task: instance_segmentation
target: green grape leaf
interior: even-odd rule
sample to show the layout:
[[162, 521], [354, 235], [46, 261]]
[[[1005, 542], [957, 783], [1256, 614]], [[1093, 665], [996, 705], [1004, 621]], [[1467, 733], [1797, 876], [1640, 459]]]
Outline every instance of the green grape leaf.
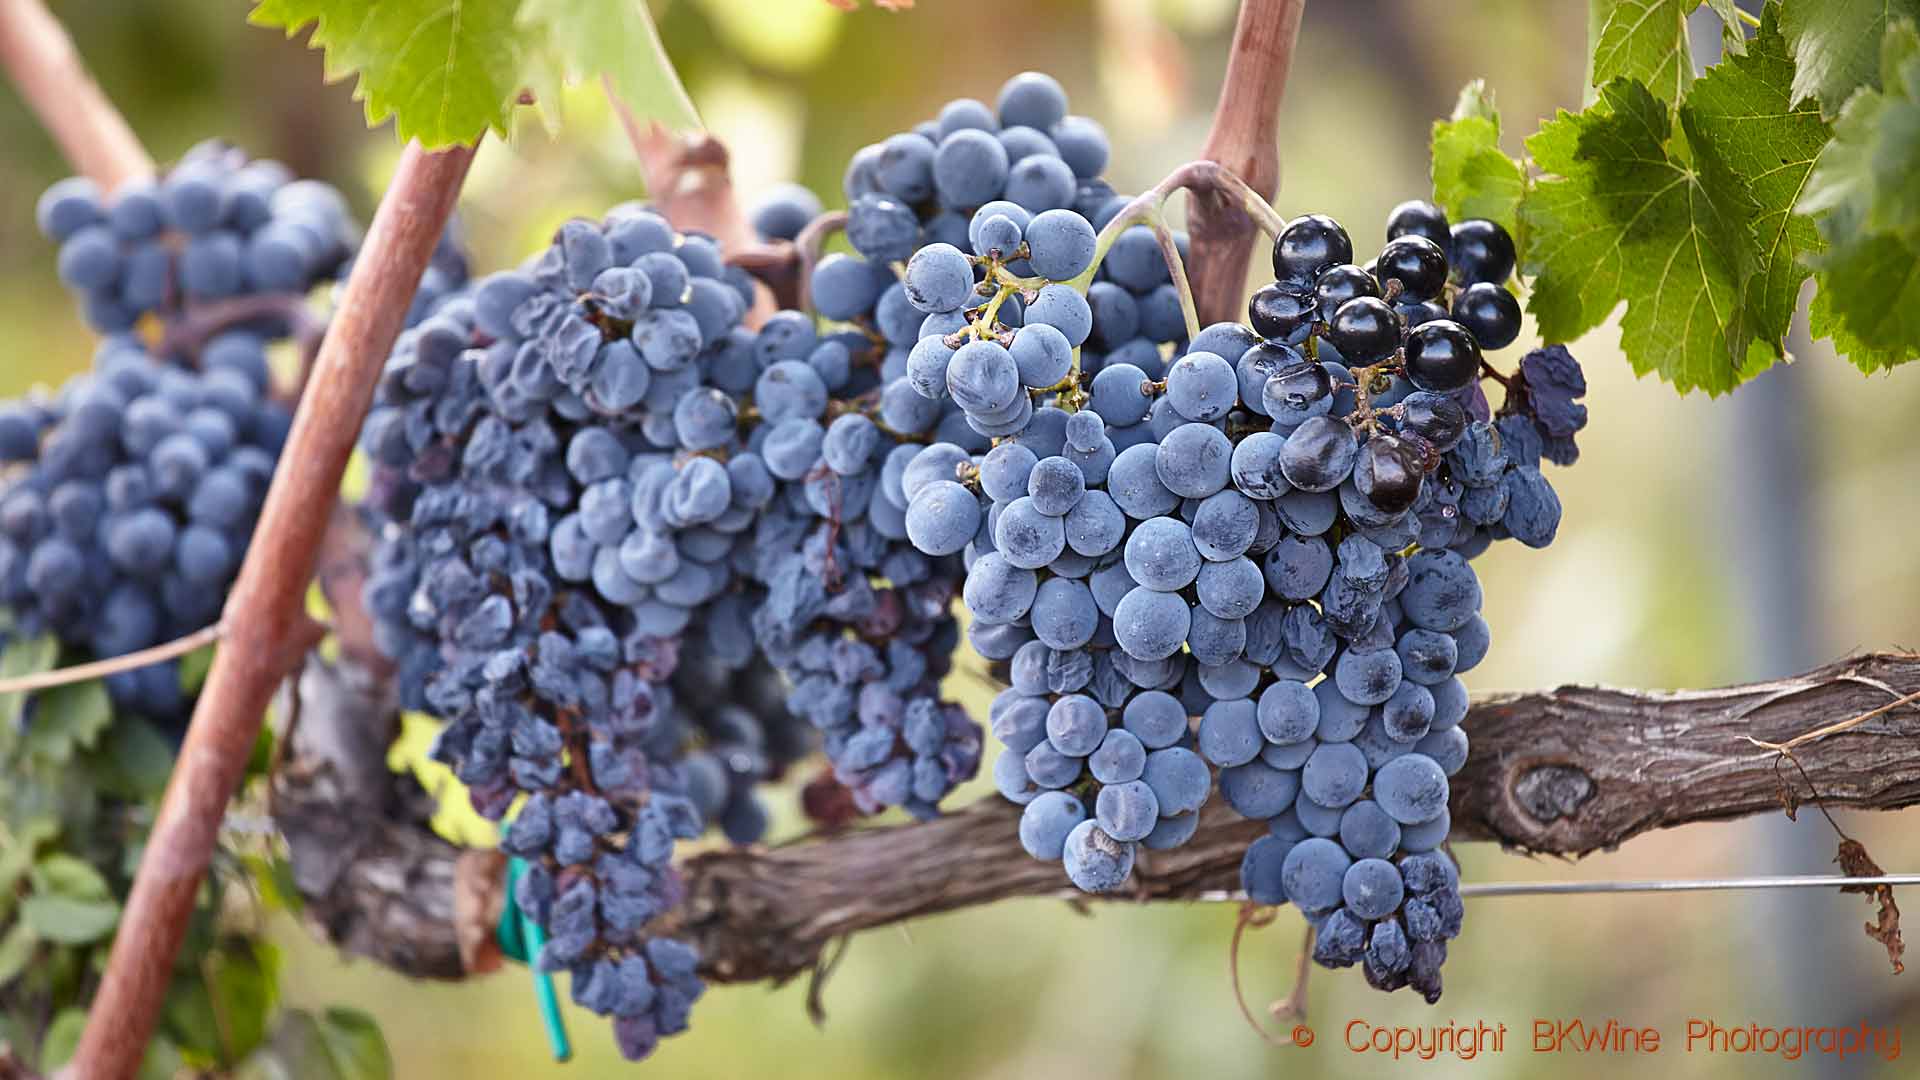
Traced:
[[323, 1013], [318, 1022], [318, 1030], [335, 1075], [341, 1080], [392, 1080], [394, 1068], [390, 1052], [378, 1025], [369, 1014], [344, 1007], [330, 1007]]
[[96, 785], [102, 793], [130, 800], [154, 800], [163, 792], [174, 762], [174, 752], [170, 743], [152, 725], [137, 717], [119, 716], [103, 740], [100, 750], [89, 759]]
[[1804, 257], [1822, 250], [1823, 244], [1813, 220], [1795, 209], [1828, 145], [1829, 129], [1812, 98], [1793, 98], [1791, 86], [1795, 70], [1777, 23], [1777, 9], [1769, 7], [1744, 56], [1728, 57], [1708, 70], [1694, 85], [1681, 111], [1690, 146], [1746, 191], [1760, 208], [1752, 223], [1758, 246], [1758, 268], [1744, 285], [1744, 300], [1754, 331], [1778, 359], [1785, 356], [1784, 340], [1797, 308], [1800, 286], [1809, 273]]
[[1637, 80], [1666, 102], [1676, 105], [1685, 95], [1694, 71], [1687, 30], [1687, 17], [1698, 5], [1700, 0], [1613, 0], [1593, 49], [1591, 85], [1599, 88], [1619, 78]]
[[517, 24], [530, 35], [543, 35], [558, 58], [557, 67], [576, 82], [603, 76], [615, 94], [642, 119], [653, 119], [676, 131], [700, 128], [700, 119], [665, 51], [644, 0], [523, 0]]
[[269, 1032], [269, 1021], [278, 1004], [277, 970], [279, 965], [277, 950], [265, 942], [250, 942], [242, 940], [213, 953], [206, 962], [209, 972], [206, 978], [210, 998], [221, 1025], [223, 1062], [233, 1063], [244, 1058], [265, 1041]]
[[23, 971], [35, 955], [41, 942], [40, 937], [31, 925], [23, 920], [14, 923], [0, 939], [0, 990], [4, 990]]
[[[0, 651], [0, 678], [9, 679], [38, 674], [50, 670], [58, 663], [59, 644], [51, 634], [31, 638], [9, 637]], [[4, 748], [6, 741], [18, 727], [28, 697], [26, 693], [0, 694], [0, 748]]]
[[1722, 32], [1723, 55], [1743, 55], [1746, 47], [1738, 0], [1706, 0], [1707, 4], [1723, 23]]
[[1637, 82], [1615, 81], [1604, 87], [1597, 105], [1580, 114], [1561, 113], [1527, 142], [1536, 163], [1553, 176], [1537, 181], [1521, 208], [1522, 226], [1529, 232], [1528, 269], [1537, 277], [1528, 303], [1548, 341], [1567, 341], [1598, 324], [1623, 300], [1628, 306], [1621, 325], [1624, 352], [1638, 374], [1654, 372], [1680, 390], [1727, 391], [1765, 366], [1764, 350], [1750, 351], [1753, 335], [1743, 303], [1744, 285], [1758, 261], [1752, 226], [1759, 207], [1736, 180], [1709, 158], [1695, 164], [1683, 139], [1676, 139], [1667, 106]]
[[62, 945], [82, 945], [100, 940], [110, 933], [117, 923], [120, 910], [118, 903], [110, 899], [89, 900], [48, 893], [29, 896], [21, 902], [21, 917], [43, 938]]
[[92, 865], [71, 855], [55, 852], [37, 860], [30, 877], [35, 892], [56, 894], [79, 900], [96, 901], [112, 899], [108, 882]]
[[[1881, 349], [1869, 345], [1854, 334], [1835, 309], [1834, 293], [1829, 279], [1823, 277], [1810, 305], [1809, 328], [1813, 337], [1830, 339], [1835, 349], [1864, 373], [1870, 374], [1890, 369], [1915, 358], [1916, 349]], [[1899, 284], [1908, 295], [1908, 303], [1920, 294], [1920, 280], [1911, 276]]]
[[94, 747], [112, 723], [112, 706], [104, 684], [96, 679], [51, 688], [36, 695], [24, 745], [29, 754], [49, 764], [63, 766], [71, 762], [76, 751]]
[[1800, 210], [1815, 214], [1829, 251], [1813, 260], [1819, 285], [1811, 326], [1816, 335], [1829, 337], [1862, 370], [1875, 371], [1906, 362], [1920, 352], [1920, 194], [1914, 191], [1915, 168], [1920, 168], [1920, 37], [1912, 23], [1901, 21], [1889, 27], [1883, 37], [1880, 90], [1863, 90], [1846, 104], [1835, 124], [1833, 145], [1811, 176]]
[[1883, 90], [1862, 92], [1847, 104], [1834, 126], [1832, 148], [1811, 178], [1800, 210], [1813, 215], [1851, 205], [1864, 229], [1912, 235], [1920, 234], [1920, 156], [1920, 39], [1911, 23], [1897, 23], [1883, 39]]
[[1826, 116], [1836, 116], [1858, 88], [1880, 86], [1882, 39], [1891, 21], [1902, 17], [1920, 21], [1920, 0], [1785, 0], [1780, 5], [1780, 26], [1795, 62], [1793, 98], [1817, 97]]
[[509, 114], [522, 87], [529, 51], [537, 43], [514, 22], [519, 0], [259, 0], [248, 17], [252, 23], [284, 29], [290, 37], [311, 23], [310, 45], [325, 50], [326, 77], [334, 81], [358, 73], [356, 97], [363, 101], [370, 127], [394, 118], [400, 140], [418, 139], [430, 149], [470, 142], [490, 129], [505, 134]]
[[0, 920], [4, 920], [11, 911], [19, 884], [31, 871], [40, 846], [59, 834], [58, 822], [39, 817], [11, 830], [0, 845]]
[[40, 1067], [44, 1071], [49, 1072], [69, 1062], [77, 1050], [86, 1019], [85, 1011], [76, 1007], [69, 1007], [56, 1014], [42, 1041]]
[[1525, 189], [1525, 176], [1519, 164], [1499, 149], [1500, 120], [1491, 95], [1478, 79], [1464, 87], [1450, 119], [1434, 123], [1432, 135], [1432, 175], [1435, 201], [1444, 208], [1453, 222], [1482, 217], [1497, 221], [1511, 233], [1516, 233], [1518, 205]]

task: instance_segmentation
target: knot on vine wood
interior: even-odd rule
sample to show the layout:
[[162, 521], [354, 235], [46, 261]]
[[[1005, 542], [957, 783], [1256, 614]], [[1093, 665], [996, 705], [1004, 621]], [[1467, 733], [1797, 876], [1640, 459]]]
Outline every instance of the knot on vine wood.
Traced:
[[1555, 764], [1537, 766], [1526, 771], [1512, 783], [1512, 792], [1517, 802], [1533, 818], [1542, 824], [1548, 824], [1561, 818], [1573, 816], [1582, 805], [1594, 796], [1597, 786], [1585, 771], [1575, 766]]

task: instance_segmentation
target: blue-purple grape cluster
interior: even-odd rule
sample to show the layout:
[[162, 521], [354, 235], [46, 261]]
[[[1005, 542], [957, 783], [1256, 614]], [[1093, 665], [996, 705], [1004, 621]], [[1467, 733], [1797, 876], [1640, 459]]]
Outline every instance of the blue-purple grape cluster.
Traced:
[[753, 576], [767, 591], [751, 625], [757, 645], [790, 683], [790, 708], [818, 728], [836, 776], [863, 814], [897, 805], [922, 818], [937, 814], [939, 800], [978, 770], [983, 739], [978, 724], [938, 692], [960, 638], [951, 608], [963, 571], [957, 558], [928, 556], [907, 542], [902, 467], [918, 455], [922, 446], [890, 424], [871, 342], [857, 331], [818, 336], [808, 316], [782, 311], [765, 324], [756, 343], [758, 373], [749, 398], [756, 423], [746, 445], [763, 459], [776, 487], [757, 524]]
[[130, 182], [105, 194], [88, 178], [72, 177], [53, 184], [39, 199], [36, 218], [42, 234], [60, 245], [57, 267], [60, 280], [78, 295], [84, 320], [101, 334], [131, 330], [144, 314], [171, 317], [190, 305], [260, 294], [304, 294], [337, 273], [359, 241], [359, 230], [341, 193], [321, 181], [296, 179], [284, 165], [267, 159], [249, 160], [244, 153], [216, 140], [196, 145], [159, 179]]
[[[1361, 963], [1373, 985], [1438, 995], [1446, 942], [1461, 929], [1457, 874], [1438, 848], [1447, 834], [1448, 779], [1467, 759], [1465, 673], [1484, 658], [1490, 640], [1470, 559], [1509, 535], [1537, 548], [1554, 538], [1561, 507], [1538, 464], [1573, 461], [1585, 387], [1576, 361], [1559, 345], [1528, 353], [1511, 376], [1497, 376], [1482, 354], [1518, 339], [1520, 310], [1505, 286], [1514, 269], [1511, 239], [1490, 221], [1448, 222], [1432, 203], [1397, 207], [1380, 257], [1357, 267], [1347, 232], [1322, 215], [1294, 219], [1274, 243], [1275, 280], [1251, 298], [1248, 324], [1220, 323], [1151, 358], [1106, 354], [1096, 372], [1069, 349], [1021, 348], [1038, 326], [1079, 347], [1105, 316], [1072, 286], [1016, 271], [1003, 256], [1036, 261], [1030, 228], [1019, 246], [975, 254], [934, 242], [908, 257], [907, 298], [931, 313], [908, 359], [907, 381], [929, 399], [951, 399], [991, 448], [935, 441], [908, 466], [906, 532], [923, 553], [964, 557], [970, 641], [985, 658], [1007, 662], [1009, 686], [993, 703], [997, 787], [1023, 808], [1020, 841], [1088, 892], [1122, 888], [1140, 847], [1171, 848], [1190, 838], [1213, 784], [1239, 814], [1271, 823], [1247, 854], [1242, 883], [1257, 902], [1297, 904], [1320, 931], [1315, 957], [1331, 967]], [[991, 295], [1021, 323], [950, 314], [973, 297]], [[1507, 388], [1496, 418], [1480, 388], [1483, 376]], [[1126, 263], [1116, 275], [1136, 291], [1149, 275]], [[1166, 271], [1155, 236], [1137, 244]], [[1085, 273], [1078, 261], [1058, 267], [1068, 280]], [[1100, 272], [1113, 280], [1116, 242]]]
[[551, 935], [537, 963], [570, 973], [579, 1003], [612, 1019], [622, 1052], [637, 1058], [684, 1025], [699, 988], [693, 952], [648, 930], [680, 898], [672, 845], [716, 826], [736, 843], [758, 839], [767, 820], [754, 788], [821, 743], [862, 811], [898, 805], [923, 816], [979, 766], [980, 729], [937, 691], [959, 638], [950, 606], [962, 568], [913, 550], [904, 537], [902, 498], [876, 497], [902, 439], [877, 421], [879, 375], [864, 333], [819, 334], [809, 316], [782, 311], [756, 331], [740, 325], [754, 288], [704, 236], [681, 234], [648, 208], [627, 204], [600, 222], [570, 221], [521, 268], [479, 279], [400, 337], [360, 440], [376, 467], [366, 505], [382, 532], [366, 596], [384, 649], [396, 659], [403, 704], [447, 721], [433, 754], [453, 767], [482, 815], [510, 820], [502, 848], [531, 862], [516, 896]]
[[[0, 406], [0, 463], [8, 467], [0, 486], [0, 605], [10, 613], [12, 634], [52, 633], [67, 649], [99, 659], [116, 657], [186, 635], [216, 621], [245, 551], [291, 420], [286, 409], [271, 399], [265, 343], [250, 334], [230, 331], [206, 343], [198, 371], [161, 364], [132, 336], [111, 336], [100, 345], [92, 372], [76, 376], [52, 396], [32, 396]], [[191, 711], [177, 660], [108, 675], [105, 683], [115, 706], [177, 730]]]

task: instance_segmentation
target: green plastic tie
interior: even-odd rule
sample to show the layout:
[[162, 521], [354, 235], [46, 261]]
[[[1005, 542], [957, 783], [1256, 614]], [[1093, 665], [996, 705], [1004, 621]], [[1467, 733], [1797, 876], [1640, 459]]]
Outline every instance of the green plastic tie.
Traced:
[[519, 857], [511, 857], [508, 866], [506, 899], [496, 933], [497, 941], [508, 958], [527, 964], [531, 967], [536, 998], [555, 1062], [567, 1062], [571, 1057], [571, 1048], [552, 976], [538, 968], [534, 963], [546, 941], [545, 931], [517, 904], [517, 884], [527, 870], [527, 863]]

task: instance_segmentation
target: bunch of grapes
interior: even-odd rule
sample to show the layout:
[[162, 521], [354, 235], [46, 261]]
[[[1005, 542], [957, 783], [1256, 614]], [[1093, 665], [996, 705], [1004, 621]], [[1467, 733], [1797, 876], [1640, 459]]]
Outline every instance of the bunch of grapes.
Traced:
[[[923, 553], [964, 558], [971, 642], [987, 659], [1008, 661], [1009, 687], [993, 703], [997, 787], [1022, 810], [1021, 843], [1089, 892], [1121, 888], [1141, 846], [1172, 848], [1191, 836], [1214, 781], [1232, 808], [1271, 827], [1247, 853], [1242, 881], [1256, 901], [1297, 904], [1320, 930], [1316, 958], [1332, 967], [1362, 963], [1372, 984], [1438, 995], [1446, 942], [1461, 928], [1457, 874], [1435, 850], [1447, 834], [1448, 779], [1466, 760], [1464, 673], [1485, 657], [1489, 639], [1469, 558], [1508, 535], [1534, 547], [1551, 542], [1561, 511], [1539, 461], [1572, 462], [1585, 416], [1580, 368], [1561, 346], [1529, 352], [1512, 375], [1499, 375], [1482, 357], [1519, 337], [1512, 241], [1496, 223], [1474, 220], [1451, 227], [1437, 206], [1417, 201], [1395, 209], [1380, 256], [1359, 267], [1346, 231], [1314, 214], [1291, 221], [1274, 243], [1275, 280], [1252, 297], [1248, 325], [1221, 323], [1169, 348], [1111, 348], [1090, 365], [1088, 343], [1112, 345], [1167, 271], [1159, 237], [1141, 227], [1121, 233], [1094, 276], [1095, 221], [1052, 207], [1026, 220], [985, 207], [971, 219], [968, 245], [933, 240], [908, 256], [904, 296], [926, 315], [904, 377], [924, 397], [957, 407], [977, 441], [935, 441], [906, 466], [907, 534]], [[1507, 390], [1497, 419], [1480, 387], [1484, 376]], [[1124, 283], [1131, 306], [1087, 301]]]
[[[359, 231], [340, 192], [323, 182], [297, 179], [278, 161], [247, 159], [244, 153], [216, 140], [193, 146], [160, 180], [130, 182], [106, 196], [86, 177], [73, 177], [52, 185], [40, 198], [36, 216], [42, 233], [60, 245], [57, 269], [61, 281], [78, 294], [85, 321], [107, 335], [127, 331], [148, 313], [171, 318], [190, 305], [259, 294], [303, 294], [337, 273], [358, 243]], [[428, 276], [435, 288], [453, 270], [443, 258]]]
[[[162, 365], [132, 337], [113, 337], [102, 343], [92, 372], [74, 377], [53, 397], [31, 397], [0, 407], [0, 462], [10, 466], [0, 484], [0, 604], [11, 613], [13, 634], [52, 633], [64, 646], [99, 659], [116, 657], [191, 633], [216, 621], [247, 544], [291, 419], [286, 409], [271, 399], [264, 343], [251, 335], [233, 331], [207, 343], [198, 372]], [[114, 705], [177, 730], [191, 708], [181, 688], [178, 660], [112, 674], [106, 681]]]
[[623, 205], [601, 222], [568, 221], [536, 257], [447, 300], [397, 342], [361, 437], [376, 468], [366, 506], [382, 532], [367, 595], [382, 647], [397, 660], [403, 704], [447, 721], [434, 753], [453, 767], [480, 813], [500, 819], [518, 802], [502, 848], [531, 862], [516, 896], [551, 935], [537, 963], [571, 972], [575, 999], [613, 1020], [621, 1050], [635, 1058], [683, 1027], [699, 987], [692, 950], [648, 928], [680, 898], [671, 849], [715, 824], [735, 843], [758, 839], [767, 821], [754, 789], [821, 741], [862, 811], [901, 805], [922, 816], [979, 767], [980, 729], [936, 690], [959, 640], [950, 606], [962, 572], [957, 559], [930, 559], [905, 543], [903, 496], [877, 497], [903, 440], [880, 422], [878, 361], [864, 332], [819, 333], [808, 316], [782, 311], [755, 331], [740, 325], [754, 292], [707, 237], [681, 234], [644, 206]]
[[905, 423], [880, 392], [876, 348], [862, 333], [842, 332], [818, 338], [809, 318], [796, 312], [781, 312], [764, 326], [757, 341], [763, 365], [750, 393], [755, 426], [747, 445], [761, 453], [777, 489], [756, 525], [755, 577], [767, 593], [751, 624], [758, 646], [789, 682], [791, 709], [818, 728], [837, 779], [863, 814], [898, 805], [920, 817], [932, 817], [945, 793], [977, 772], [983, 739], [978, 725], [938, 694], [960, 636], [951, 608], [963, 571], [957, 559], [926, 556], [907, 543], [901, 468], [917, 457], [922, 446], [886, 420]]

